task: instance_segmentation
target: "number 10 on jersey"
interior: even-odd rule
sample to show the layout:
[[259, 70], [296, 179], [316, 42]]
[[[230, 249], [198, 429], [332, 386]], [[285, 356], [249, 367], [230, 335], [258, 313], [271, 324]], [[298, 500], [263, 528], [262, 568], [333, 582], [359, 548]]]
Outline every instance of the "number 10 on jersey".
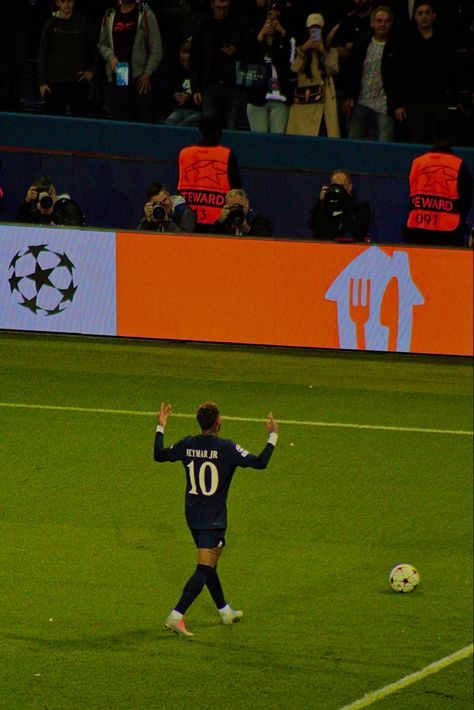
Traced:
[[[206, 461], [201, 464], [196, 475], [195, 466], [195, 462], [191, 461], [186, 467], [189, 473], [190, 487], [189, 494], [198, 495], [212, 496], [217, 490], [219, 482], [219, 473], [216, 465], [212, 462]], [[208, 470], [208, 476], [205, 475]]]

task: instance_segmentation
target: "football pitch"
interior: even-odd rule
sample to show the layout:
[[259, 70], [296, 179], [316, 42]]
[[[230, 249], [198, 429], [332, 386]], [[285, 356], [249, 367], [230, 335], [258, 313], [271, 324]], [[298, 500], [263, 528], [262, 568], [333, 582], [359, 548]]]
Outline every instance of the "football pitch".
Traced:
[[[440, 710], [472, 708], [472, 559], [473, 363], [463, 359], [196, 345], [4, 333], [0, 335], [0, 543], [0, 708], [7, 710], [244, 710], [334, 710], [363, 707]], [[164, 621], [195, 566], [195, 550], [184, 520], [184, 473], [181, 464], [155, 464], [152, 458], [157, 409], [161, 401], [173, 403], [173, 413], [166, 430], [165, 445], [196, 431], [195, 408], [209, 398], [219, 404], [223, 419], [222, 434], [258, 454], [267, 439], [262, 420], [270, 409], [280, 423], [280, 440], [267, 470], [237, 469], [229, 496], [229, 529], [219, 572], [229, 603], [245, 612], [241, 624], [222, 626], [205, 589], [185, 617], [195, 639], [186, 642], [163, 630]], [[394, 564], [412, 563], [420, 571], [420, 587], [409, 595], [391, 591], [387, 577]]]

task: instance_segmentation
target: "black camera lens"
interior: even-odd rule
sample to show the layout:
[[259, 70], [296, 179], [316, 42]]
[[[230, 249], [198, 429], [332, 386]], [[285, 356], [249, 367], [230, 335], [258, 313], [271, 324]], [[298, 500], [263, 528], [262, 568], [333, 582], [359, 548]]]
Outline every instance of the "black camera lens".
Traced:
[[160, 203], [154, 205], [152, 215], [153, 213], [153, 216], [156, 220], [161, 221], [165, 219], [166, 215], [167, 215], [166, 210]]
[[51, 196], [48, 192], [43, 191], [39, 193], [38, 198], [38, 202], [40, 206], [44, 209], [50, 209], [53, 205], [53, 200]]
[[237, 203], [232, 205], [229, 209], [228, 215], [225, 221], [229, 226], [236, 227], [240, 226], [244, 223], [245, 219], [245, 215], [243, 206]]

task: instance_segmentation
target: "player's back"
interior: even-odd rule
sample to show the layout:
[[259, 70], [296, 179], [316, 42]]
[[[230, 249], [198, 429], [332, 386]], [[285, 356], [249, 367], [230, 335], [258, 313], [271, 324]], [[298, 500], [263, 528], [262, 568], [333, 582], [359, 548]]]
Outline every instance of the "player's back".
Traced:
[[265, 469], [271, 457], [275, 443], [269, 440], [260, 454], [255, 455], [247, 451], [231, 440], [221, 438], [215, 435], [200, 434], [186, 437], [169, 447], [164, 447], [163, 429], [159, 426], [155, 435], [154, 458], [157, 462], [174, 462], [181, 461], [186, 471], [186, 518], [190, 528], [197, 529], [226, 528], [227, 524], [226, 502], [229, 488], [236, 467]]
[[179, 458], [182, 462], [186, 472], [187, 481], [186, 496], [186, 516], [189, 526], [196, 529], [225, 528], [227, 524], [226, 502], [230, 484], [238, 462], [239, 453], [237, 445], [233, 442], [213, 435], [198, 435], [185, 438], [172, 448], [179, 449]]

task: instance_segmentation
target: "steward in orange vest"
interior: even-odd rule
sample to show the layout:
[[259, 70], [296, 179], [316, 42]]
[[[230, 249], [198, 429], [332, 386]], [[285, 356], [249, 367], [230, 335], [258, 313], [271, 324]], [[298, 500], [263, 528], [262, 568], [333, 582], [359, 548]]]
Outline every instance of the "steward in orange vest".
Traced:
[[[406, 243], [445, 246], [464, 246], [467, 229], [465, 219], [469, 211], [472, 198], [472, 180], [468, 168], [461, 158], [453, 154], [445, 133], [438, 135], [432, 150], [420, 156], [413, 161], [409, 176], [410, 198], [410, 207], [404, 234]], [[447, 131], [445, 125], [437, 130]]]
[[231, 149], [220, 145], [222, 131], [218, 122], [214, 117], [202, 117], [199, 124], [201, 138], [197, 145], [188, 146], [181, 150], [179, 156], [179, 169], [178, 190], [190, 207], [195, 211], [197, 216], [196, 231], [201, 233], [209, 231], [210, 227], [220, 215], [225, 201], [225, 196], [230, 189], [242, 187], [237, 161], [235, 155]]

